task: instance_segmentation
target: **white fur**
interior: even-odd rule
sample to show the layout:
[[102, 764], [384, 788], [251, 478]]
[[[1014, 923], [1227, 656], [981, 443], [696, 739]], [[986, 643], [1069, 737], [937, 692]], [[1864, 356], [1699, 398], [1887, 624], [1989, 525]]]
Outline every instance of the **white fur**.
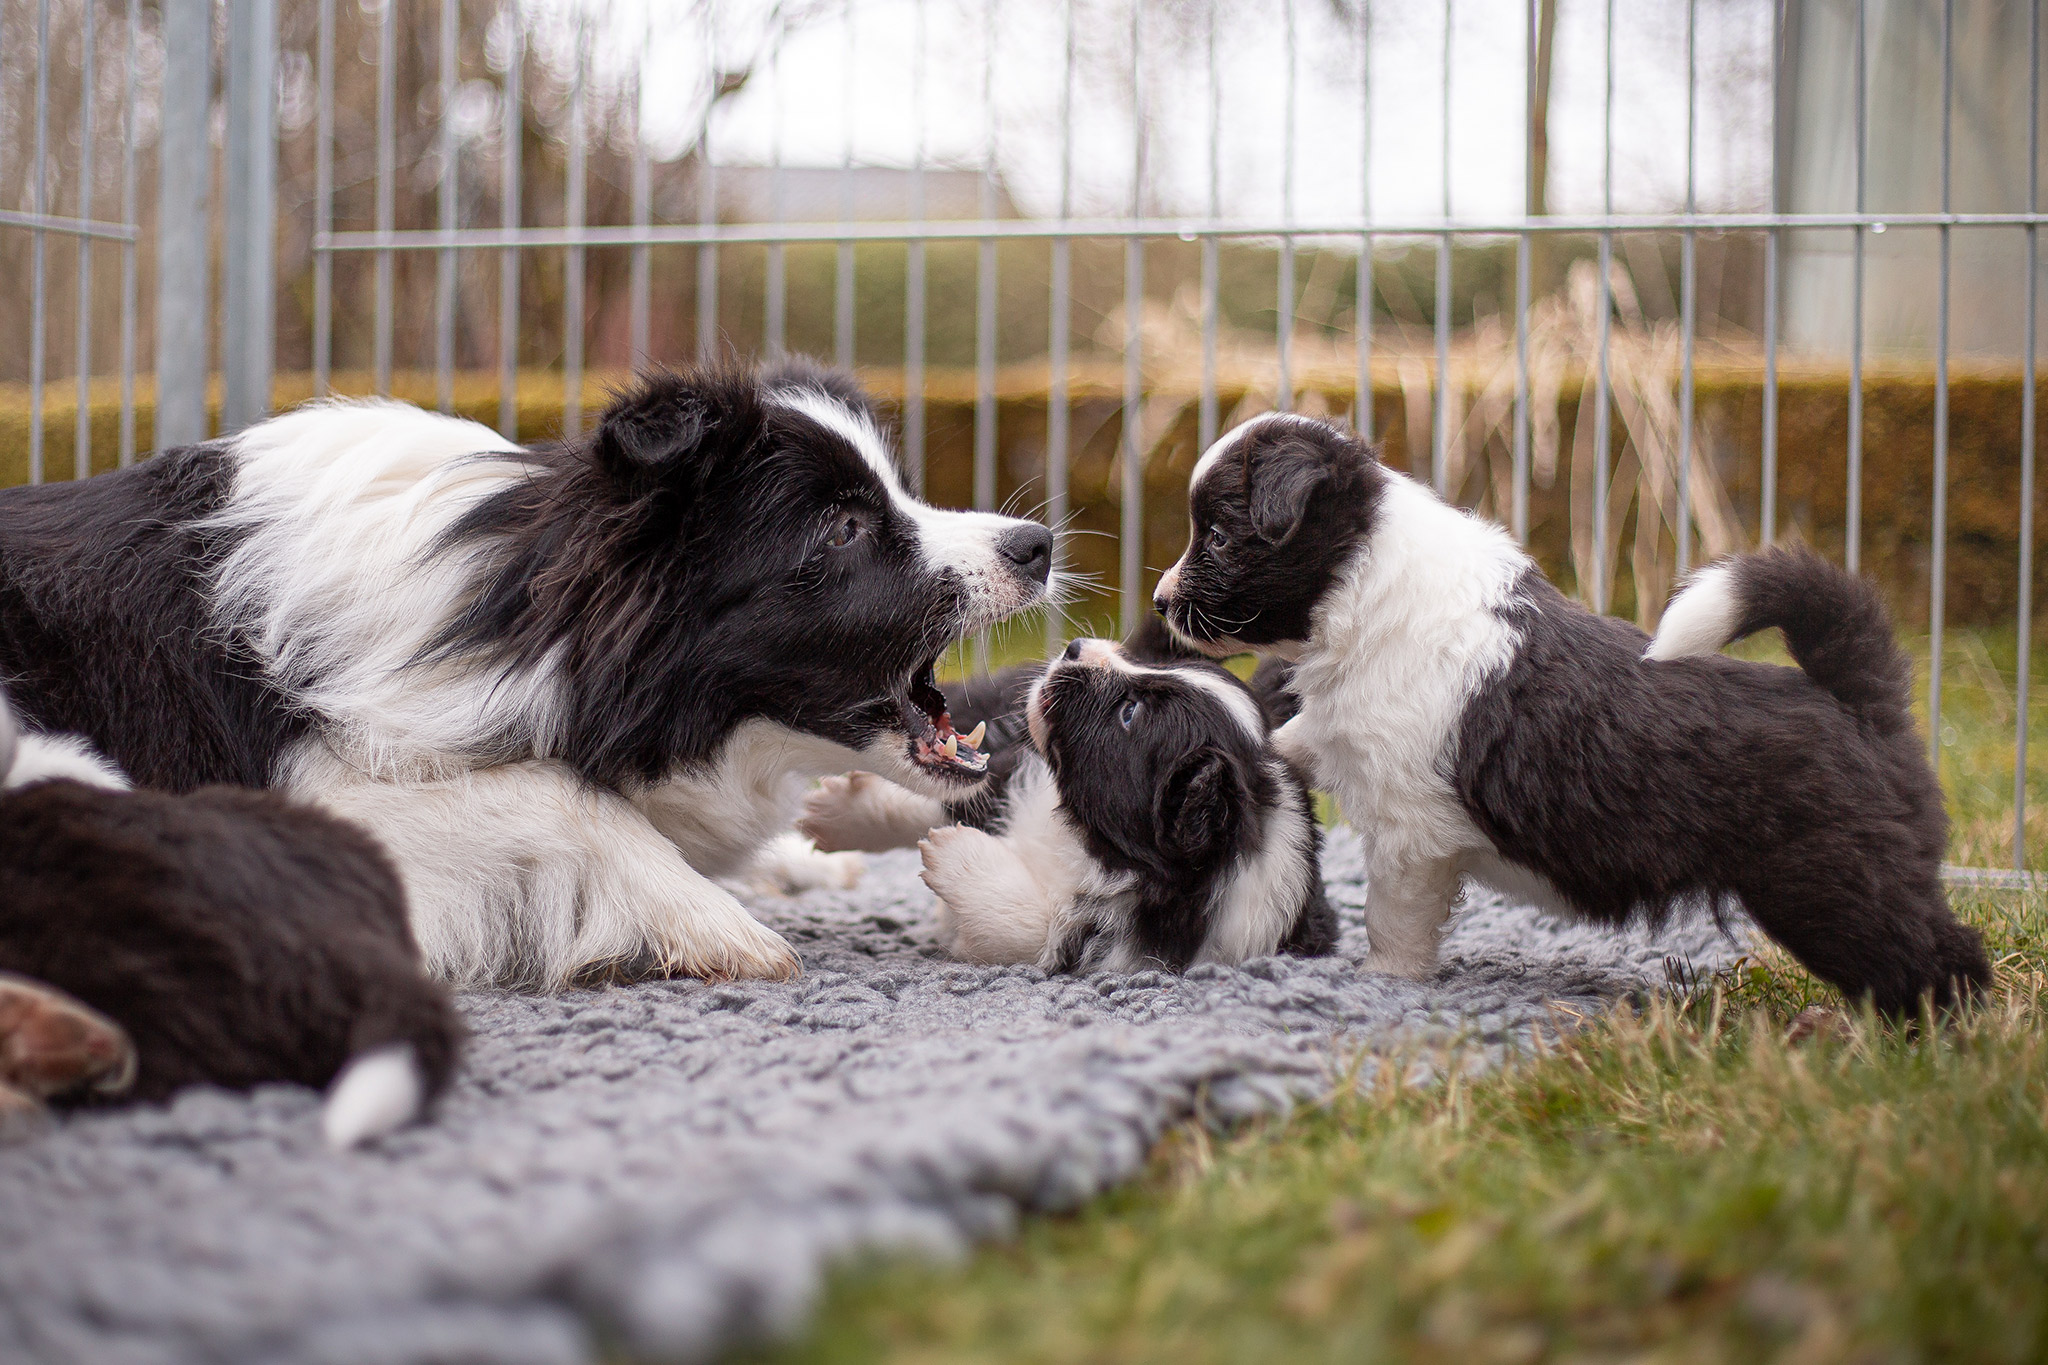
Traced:
[[[1212, 928], [1196, 961], [1232, 964], [1274, 953], [1291, 928], [1294, 914], [1309, 894], [1317, 866], [1308, 854], [1314, 837], [1311, 814], [1287, 799], [1269, 810], [1261, 846], [1251, 859], [1233, 870], [1223, 884], [1218, 902], [1212, 909]], [[1287, 778], [1277, 759], [1266, 761], [1277, 788], [1287, 790]]]
[[1447, 505], [1406, 477], [1387, 471], [1383, 502], [1370, 542], [1343, 572], [1315, 611], [1310, 639], [1299, 646], [1291, 686], [1302, 703], [1299, 714], [1278, 732], [1277, 742], [1334, 794], [1364, 843], [1368, 876], [1369, 967], [1415, 977], [1434, 971], [1442, 931], [1465, 873], [1484, 873], [1493, 847], [1464, 814], [1448, 774], [1457, 732], [1467, 698], [1510, 662], [1520, 638], [1496, 613], [1529, 561], [1500, 528]]
[[24, 731], [19, 737], [11, 765], [7, 767], [1, 788], [12, 790], [42, 781], [61, 778], [112, 790], [128, 790], [131, 784], [117, 766], [100, 754], [82, 737], [71, 735], [48, 735]]
[[1679, 594], [1669, 603], [1643, 658], [1651, 660], [1666, 660], [1717, 652], [1734, 639], [1744, 613], [1732, 565], [1722, 564], [1708, 567], [1693, 575]]
[[732, 880], [739, 889], [754, 894], [789, 896], [820, 889], [848, 890], [857, 885], [866, 867], [859, 851], [822, 851], [800, 832], [778, 835], [762, 848], [744, 877]]
[[417, 1118], [426, 1091], [411, 1046], [399, 1043], [362, 1054], [349, 1061], [330, 1087], [321, 1116], [327, 1145], [340, 1152], [389, 1133]]

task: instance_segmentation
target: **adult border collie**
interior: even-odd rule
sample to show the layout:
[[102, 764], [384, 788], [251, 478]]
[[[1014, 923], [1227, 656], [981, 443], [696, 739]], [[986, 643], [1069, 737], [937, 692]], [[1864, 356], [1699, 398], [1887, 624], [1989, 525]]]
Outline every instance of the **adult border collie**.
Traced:
[[1053, 536], [1036, 522], [932, 509], [903, 490], [868, 403], [851, 381], [804, 364], [760, 373], [726, 367], [644, 377], [582, 438], [521, 450], [481, 425], [390, 402], [320, 403], [112, 475], [0, 494], [0, 667], [34, 728], [82, 732], [143, 785], [179, 790], [220, 782], [281, 788], [356, 820], [380, 837], [401, 869], [425, 961], [444, 980], [548, 988], [612, 972], [792, 976], [796, 956], [711, 878], [743, 871], [762, 843], [787, 828], [805, 778], [859, 766], [942, 797], [979, 783], [986, 761], [950, 732], [931, 668], [949, 641], [1041, 601], [1049, 587]]
[[[1191, 478], [1191, 545], [1160, 583], [1155, 603], [1178, 634], [1216, 655], [1255, 647], [1294, 662], [1289, 686], [1301, 709], [1277, 737], [1335, 793], [1367, 848], [1369, 965], [1410, 976], [1430, 973], [1463, 877], [1610, 923], [1732, 897], [1818, 976], [1890, 1013], [1912, 1010], [1924, 995], [1944, 1006], [1991, 980], [1979, 936], [1951, 916], [1938, 875], [1947, 826], [1941, 793], [1908, 710], [1909, 668], [1873, 589], [1808, 552], [1784, 550], [1727, 561], [1700, 574], [1671, 605], [1656, 638], [1564, 599], [1500, 528], [1456, 509], [1382, 464], [1363, 441], [1324, 422], [1273, 414], [1236, 429], [1203, 454]], [[1715, 652], [1732, 640], [1775, 626], [1783, 631], [1798, 670], [1733, 660]]]
[[955, 725], [987, 727], [994, 738], [990, 783], [969, 797], [942, 803], [861, 772], [828, 779], [807, 797], [800, 828], [822, 848], [877, 850], [919, 843], [948, 951], [968, 961], [1034, 963], [1049, 971], [1184, 969], [1200, 961], [1233, 964], [1278, 952], [1314, 957], [1334, 950], [1337, 925], [1319, 873], [1320, 837], [1304, 778], [1268, 744], [1269, 719], [1258, 697], [1226, 670], [1188, 653], [1154, 624], [1123, 645], [1079, 638], [1048, 663], [1025, 664], [961, 684], [953, 692]]
[[448, 1085], [463, 1031], [444, 987], [424, 977], [397, 874], [375, 840], [344, 820], [273, 793], [217, 786], [183, 794], [135, 790], [74, 738], [19, 733], [0, 696], [0, 1086], [17, 1109], [49, 1095], [77, 1101], [160, 1100], [193, 1083], [243, 1088], [278, 1080], [331, 1088], [322, 1119], [331, 1144], [344, 1148], [407, 1123]]

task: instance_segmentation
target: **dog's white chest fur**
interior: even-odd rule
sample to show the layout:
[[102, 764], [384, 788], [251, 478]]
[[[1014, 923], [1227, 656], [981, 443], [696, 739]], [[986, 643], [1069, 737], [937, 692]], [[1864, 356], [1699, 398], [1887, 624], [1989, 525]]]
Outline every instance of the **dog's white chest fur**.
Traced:
[[1407, 479], [1390, 472], [1378, 523], [1363, 551], [1318, 607], [1313, 642], [1300, 653], [1292, 685], [1301, 703], [1299, 715], [1279, 732], [1279, 743], [1333, 793], [1364, 843], [1370, 875], [1369, 898], [1386, 912], [1368, 915], [1375, 965], [1412, 975], [1433, 968], [1443, 912], [1420, 924], [1412, 908], [1428, 901], [1448, 906], [1462, 875], [1496, 863], [1490, 844], [1466, 815], [1451, 784], [1450, 767], [1466, 702], [1479, 686], [1508, 665], [1520, 641], [1499, 613], [1528, 561], [1502, 530], [1447, 506]]

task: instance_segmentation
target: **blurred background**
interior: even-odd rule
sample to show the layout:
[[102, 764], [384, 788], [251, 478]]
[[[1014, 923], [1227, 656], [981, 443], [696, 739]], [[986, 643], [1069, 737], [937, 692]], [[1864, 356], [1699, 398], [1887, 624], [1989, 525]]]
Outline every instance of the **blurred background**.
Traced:
[[856, 366], [894, 415], [907, 469], [937, 502], [1018, 507], [1060, 521], [1085, 590], [1070, 614], [1109, 629], [1182, 547], [1186, 472], [1214, 434], [1267, 407], [1297, 407], [1367, 427], [1391, 462], [1516, 529], [1569, 591], [1649, 624], [1684, 566], [1743, 547], [1796, 536], [1877, 575], [1911, 621], [2011, 623], [2019, 609], [2038, 116], [2035, 7], [1987, 0], [631, 0], [0, 0], [0, 428], [0, 479], [64, 478], [236, 426], [316, 393], [388, 393], [464, 412], [530, 441], [580, 429], [637, 365], [798, 351]]

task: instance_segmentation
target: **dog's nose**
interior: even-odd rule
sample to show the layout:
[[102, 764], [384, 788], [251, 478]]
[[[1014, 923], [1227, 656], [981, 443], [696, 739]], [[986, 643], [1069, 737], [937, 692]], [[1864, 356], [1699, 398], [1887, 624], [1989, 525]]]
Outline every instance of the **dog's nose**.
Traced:
[[1053, 534], [1047, 527], [1036, 523], [1027, 523], [1005, 533], [997, 542], [996, 551], [1014, 567], [1015, 573], [1028, 581], [1044, 584], [1049, 577], [1052, 564]]
[[1167, 617], [1170, 603], [1167, 598], [1162, 595], [1156, 595], [1151, 601], [1156, 614], [1163, 618]]
[[1084, 638], [1077, 638], [1070, 641], [1064, 652], [1064, 657], [1068, 662], [1077, 661], [1080, 657], [1084, 642]]

